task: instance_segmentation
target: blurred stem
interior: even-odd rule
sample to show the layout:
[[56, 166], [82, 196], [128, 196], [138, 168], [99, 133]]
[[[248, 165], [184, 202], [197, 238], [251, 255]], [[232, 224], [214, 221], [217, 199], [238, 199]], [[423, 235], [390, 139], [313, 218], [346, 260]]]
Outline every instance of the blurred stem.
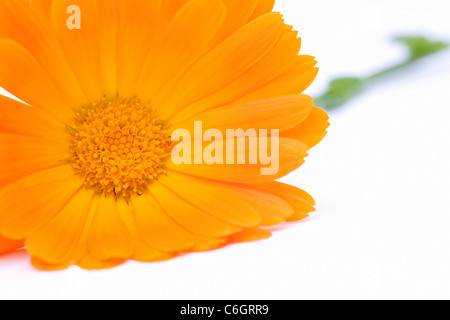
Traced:
[[375, 74], [363, 80], [367, 82], [377, 80], [384, 77], [406, 68], [413, 64], [416, 60], [410, 61], [409, 59], [408, 61], [382, 71]]
[[347, 77], [336, 79], [330, 82], [328, 91], [315, 99], [316, 105], [327, 110], [333, 110], [342, 106], [347, 102], [368, 88], [377, 81], [397, 72], [407, 68], [422, 58], [426, 57], [441, 51], [450, 47], [450, 44], [440, 41], [435, 41], [422, 37], [396, 37], [395, 41], [404, 45], [408, 49], [409, 55], [408, 59], [404, 62], [364, 78], [351, 77]]

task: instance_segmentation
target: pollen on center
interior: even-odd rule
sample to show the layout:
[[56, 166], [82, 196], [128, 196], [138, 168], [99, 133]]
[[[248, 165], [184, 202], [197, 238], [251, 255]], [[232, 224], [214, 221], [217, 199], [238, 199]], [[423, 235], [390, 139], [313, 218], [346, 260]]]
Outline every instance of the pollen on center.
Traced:
[[150, 184], [157, 179], [159, 175], [165, 174], [165, 162], [170, 155], [171, 141], [166, 126], [147, 105], [143, 104], [136, 98], [127, 99], [123, 98], [108, 98], [104, 97], [101, 101], [84, 106], [78, 112], [72, 125], [68, 129], [72, 139], [72, 166], [84, 179], [84, 183], [87, 188], [94, 188], [108, 196], [122, 196], [126, 198], [133, 194], [141, 195]]

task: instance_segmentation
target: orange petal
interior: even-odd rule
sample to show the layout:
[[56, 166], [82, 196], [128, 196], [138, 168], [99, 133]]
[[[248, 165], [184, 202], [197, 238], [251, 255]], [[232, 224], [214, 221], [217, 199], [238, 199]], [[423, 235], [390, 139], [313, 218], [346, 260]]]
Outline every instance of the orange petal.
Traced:
[[117, 44], [118, 82], [118, 91], [121, 96], [131, 96], [136, 94], [135, 87], [145, 61], [151, 48], [154, 36], [159, 20], [161, 8], [161, 0], [134, 0], [131, 6], [128, 0], [121, 0], [116, 2], [119, 19], [119, 24]]
[[231, 187], [211, 181], [177, 173], [170, 171], [167, 177], [161, 178], [158, 182], [162, 184], [171, 190], [185, 200], [193, 204], [198, 208], [212, 216], [240, 227], [249, 227], [258, 226], [261, 220], [260, 216], [244, 199], [239, 196], [239, 192], [235, 189]]
[[[176, 122], [194, 116], [204, 111], [229, 104], [259, 89], [273, 80], [287, 70], [298, 57], [298, 53], [301, 46], [301, 40], [297, 38], [297, 32], [292, 31], [291, 27], [284, 26], [283, 35], [273, 48], [266, 54], [255, 64], [238, 77], [216, 88], [216, 90], [199, 100], [176, 113], [172, 120]], [[271, 96], [266, 96], [261, 99], [256, 98], [254, 101], [262, 100], [275, 97], [276, 95]], [[313, 59], [308, 57], [303, 60]]]
[[313, 99], [304, 95], [291, 95], [289, 96], [284, 96], [258, 101], [238, 103], [216, 108], [206, 111], [180, 123], [175, 124], [174, 127], [186, 129], [193, 133], [193, 127], [194, 121], [199, 120], [203, 121], [203, 129], [206, 130], [210, 128], [218, 129], [225, 133], [227, 129], [233, 128], [246, 130], [249, 129], [277, 129], [281, 131], [290, 129], [302, 122], [309, 116], [313, 106]]
[[200, 57], [210, 50], [213, 44], [210, 40], [215, 35], [222, 24], [225, 14], [225, 8], [222, 2], [215, 0], [195, 0], [190, 2], [180, 9], [173, 19], [165, 32], [160, 35], [153, 46], [151, 53], [148, 57], [144, 66], [139, 66], [142, 70], [141, 79], [138, 89], [139, 96], [145, 101], [150, 101], [151, 99], [158, 90], [181, 73]]
[[64, 270], [71, 266], [72, 265], [68, 263], [66, 264], [50, 264], [36, 257], [32, 256], [31, 259], [31, 264], [37, 269], [43, 271], [59, 271]]
[[186, 251], [192, 248], [194, 244], [194, 240], [191, 234], [183, 229], [170, 218], [166, 214], [149, 194], [145, 194], [142, 196], [132, 198], [132, 204], [136, 222], [136, 227], [144, 240], [148, 245], [170, 252]]
[[128, 259], [132, 256], [134, 251], [133, 244], [130, 233], [128, 231], [117, 210], [115, 198], [109, 197], [101, 196], [90, 230], [88, 244], [88, 249], [90, 256], [97, 260]]
[[193, 0], [163, 0], [162, 3], [161, 19], [160, 24], [161, 29], [164, 30], [170, 23], [179, 10], [189, 2]]
[[141, 262], [157, 262], [166, 261], [172, 259], [177, 256], [176, 255], [176, 254], [165, 252], [145, 245], [144, 241], [142, 240], [137, 244], [135, 244], [135, 252], [132, 258], [134, 260]]
[[38, 63], [28, 51], [22, 46], [16, 42], [8, 39], [0, 39], [0, 85], [5, 89], [23, 101], [50, 114], [55, 118], [65, 123], [72, 118], [74, 114], [68, 103], [62, 96], [58, 90]]
[[320, 108], [314, 107], [308, 118], [304, 121], [295, 127], [287, 131], [282, 133], [282, 135], [288, 137], [300, 140], [304, 143], [310, 148], [315, 146], [326, 136], [327, 132], [326, 130], [329, 126], [329, 117], [325, 111]]
[[281, 37], [284, 25], [280, 15], [275, 13], [266, 15], [253, 21], [242, 28], [236, 33], [220, 44], [209, 53], [190, 68], [179, 80], [168, 86], [158, 94], [153, 102], [162, 116], [167, 118], [175, 113], [182, 108], [189, 104], [194, 102], [215, 91], [241, 75], [261, 59], [278, 41]]
[[33, 137], [21, 135], [0, 133], [0, 187], [4, 186], [28, 175], [49, 168], [59, 165], [66, 161], [69, 155], [65, 146]]
[[[297, 140], [281, 137], [278, 144], [272, 144], [270, 139], [268, 139], [268, 150], [276, 149], [279, 145], [279, 167], [277, 173], [275, 165], [273, 168], [274, 175], [263, 175], [262, 170], [271, 166], [271, 164], [265, 165], [260, 161], [256, 164], [249, 164], [250, 154], [250, 143], [248, 143], [248, 139], [242, 138], [235, 139], [235, 164], [214, 164], [210, 165], [204, 164], [194, 164], [193, 160], [190, 165], [185, 163], [177, 164], [170, 162], [167, 166], [170, 170], [214, 180], [239, 183], [250, 183], [267, 182], [275, 180], [285, 176], [289, 173], [298, 168], [304, 163], [304, 159], [307, 155], [307, 146]], [[246, 164], [237, 164], [236, 157], [240, 153], [245, 155]], [[224, 139], [224, 149], [228, 142], [232, 143], [234, 139]], [[192, 143], [192, 155], [194, 156], [195, 152], [194, 143]], [[245, 142], [245, 149], [237, 147]], [[274, 164], [277, 162], [275, 157], [271, 160]], [[207, 147], [208, 143], [204, 142], [203, 148]], [[224, 151], [224, 157], [226, 157], [226, 151]], [[203, 149], [200, 153], [205, 153]]]
[[192, 249], [193, 252], [202, 252], [214, 250], [222, 246], [227, 242], [227, 238], [216, 238], [201, 236], [197, 236], [197, 235], [193, 238], [195, 238], [195, 244], [193, 248]]
[[102, 78], [102, 86], [105, 94], [112, 97], [117, 95], [118, 79], [117, 62], [118, 40], [118, 33], [119, 25], [117, 17], [118, 15], [116, 3], [116, 0], [102, 0], [97, 2], [98, 10], [101, 14], [101, 18], [98, 22], [99, 34], [100, 58], [100, 66]]
[[[59, 41], [68, 62], [89, 101], [99, 101], [103, 93], [101, 72], [98, 13], [95, 0], [53, 0], [51, 15], [56, 36]], [[66, 11], [72, 6], [78, 6], [81, 10], [81, 29], [76, 29], [72, 30], [68, 28], [67, 23], [69, 16]]]
[[[91, 257], [88, 251], [88, 240], [93, 219], [97, 211], [98, 206], [100, 201], [100, 196], [98, 193], [94, 193], [91, 191], [91, 201], [89, 206], [82, 213], [81, 218], [85, 218], [84, 222], [80, 220], [81, 223], [77, 226], [79, 234], [79, 236], [76, 242], [76, 246], [71, 250], [71, 254], [67, 256], [68, 259], [58, 264], [54, 264], [50, 267], [55, 268], [59, 268], [65, 265], [72, 265], [76, 264], [84, 266], [83, 268], [91, 270], [100, 268], [99, 266], [103, 265], [104, 263], [95, 259]], [[109, 263], [104, 266], [105, 269], [109, 267]]]
[[242, 195], [260, 215], [262, 219], [260, 225], [263, 226], [273, 226], [285, 222], [291, 218], [295, 213], [293, 206], [285, 200], [269, 192], [262, 191], [256, 187], [252, 187], [241, 185], [236, 185], [235, 187]]
[[[50, 10], [51, 0], [33, 0], [33, 2], [26, 0], [15, 0], [13, 1], [0, 1], [0, 37], [13, 40], [17, 42], [25, 48], [34, 58], [39, 64], [61, 93], [73, 106], [79, 106], [85, 103], [86, 98], [79, 85], [58, 44], [50, 19]], [[37, 86], [42, 89], [45, 85], [41, 84]]]
[[71, 166], [67, 165], [46, 170], [26, 177], [0, 190], [0, 206], [2, 209], [0, 213], [0, 234], [12, 239], [24, 239], [33, 231], [39, 228], [60, 212], [81, 186], [83, 182], [74, 175]]
[[222, 41], [245, 25], [251, 16], [255, 9], [257, 5], [258, 0], [222, 0], [226, 7], [227, 15], [224, 23], [219, 33], [216, 37], [215, 42], [219, 42]]
[[272, 235], [270, 232], [260, 228], [248, 228], [250, 229], [245, 229], [241, 232], [234, 235], [230, 237], [229, 238], [228, 242], [231, 243], [250, 242], [257, 241], [271, 237]]
[[134, 246], [134, 250], [133, 259], [142, 262], [151, 262], [162, 261], [167, 260], [173, 258], [175, 254], [166, 252], [153, 247], [146, 244], [136, 227], [136, 223], [135, 218], [133, 212], [133, 208], [123, 199], [119, 199], [116, 203], [118, 213], [123, 221], [133, 240]]
[[118, 266], [126, 262], [126, 260], [121, 259], [103, 260], [99, 260], [95, 259], [89, 255], [86, 255], [77, 263], [80, 268], [87, 270], [99, 270], [110, 269]]
[[298, 221], [308, 217], [310, 212], [316, 211], [314, 207], [315, 203], [314, 199], [310, 195], [304, 191], [295, 187], [285, 184], [277, 182], [272, 182], [268, 183], [260, 184], [253, 186], [257, 189], [263, 190], [273, 194], [283, 199], [287, 202], [293, 207], [295, 212], [287, 221], [290, 222]]
[[65, 126], [43, 112], [37, 109], [0, 95], [0, 133], [6, 133], [19, 134], [41, 138], [45, 140], [62, 143], [66, 143], [67, 137], [65, 131]]
[[[151, 193], [155, 199], [166, 213], [169, 216], [181, 226], [185, 229], [197, 235], [211, 237], [225, 237], [240, 231], [241, 228], [212, 216], [179, 197], [177, 194], [171, 191], [160, 184], [156, 183], [151, 186]], [[181, 211], [180, 208], [184, 208]]]
[[257, 6], [256, 7], [252, 14], [252, 15], [249, 20], [253, 20], [257, 18], [262, 15], [272, 11], [275, 4], [275, 0], [258, 0]]
[[93, 192], [81, 188], [70, 200], [59, 213], [41, 227], [29, 235], [26, 240], [27, 250], [36, 257], [49, 264], [58, 265], [66, 265], [77, 259], [74, 254], [79, 243], [88, 217], [89, 210], [93, 197]]
[[5, 238], [0, 236], [0, 255], [3, 254], [11, 252], [23, 247], [24, 247], [24, 241], [22, 240], [13, 240]]
[[[91, 271], [92, 270], [101, 270], [110, 269], [118, 266], [124, 263], [126, 261], [121, 259], [104, 261], [96, 260], [89, 256], [85, 256], [77, 263], [80, 268]], [[36, 257], [32, 257], [31, 260], [32, 265], [37, 269], [43, 271], [58, 271], [65, 270], [73, 264], [50, 264]]]
[[50, 18], [51, 12], [51, 8], [53, 1], [54, 0], [31, 0], [31, 4], [35, 6], [41, 14], [44, 17], [48, 19]]
[[318, 68], [315, 68], [316, 62], [313, 57], [301, 55], [297, 57], [295, 62], [291, 65], [281, 74], [256, 90], [248, 93], [237, 100], [238, 102], [252, 101], [266, 99], [272, 97], [300, 93], [304, 92], [309, 87], [316, 77], [318, 73]]

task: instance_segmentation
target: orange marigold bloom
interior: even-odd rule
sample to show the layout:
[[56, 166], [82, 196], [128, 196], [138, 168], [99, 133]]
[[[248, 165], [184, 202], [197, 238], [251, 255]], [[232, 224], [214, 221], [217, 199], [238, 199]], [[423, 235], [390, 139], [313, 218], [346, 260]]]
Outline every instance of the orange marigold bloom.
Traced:
[[[0, 254], [26, 245], [36, 267], [47, 270], [62, 269], [74, 264], [87, 269], [109, 268], [130, 259], [146, 262], [170, 259], [180, 253], [215, 249], [228, 243], [266, 238], [271, 234], [260, 227], [304, 219], [314, 208], [314, 201], [306, 192], [275, 181], [296, 169], [302, 164], [309, 148], [315, 146], [326, 134], [329, 119], [324, 111], [314, 106], [312, 99], [301, 94], [313, 81], [317, 73], [314, 57], [299, 54], [301, 42], [290, 26], [285, 25], [281, 14], [272, 12], [273, 0], [0, 0], [0, 86], [27, 104], [0, 97]], [[261, 165], [175, 165], [170, 158], [172, 129], [189, 127], [196, 120], [203, 120], [204, 129], [280, 129], [280, 171], [274, 176], [260, 175]], [[73, 5], [81, 9], [80, 25], [69, 28], [68, 21]]]

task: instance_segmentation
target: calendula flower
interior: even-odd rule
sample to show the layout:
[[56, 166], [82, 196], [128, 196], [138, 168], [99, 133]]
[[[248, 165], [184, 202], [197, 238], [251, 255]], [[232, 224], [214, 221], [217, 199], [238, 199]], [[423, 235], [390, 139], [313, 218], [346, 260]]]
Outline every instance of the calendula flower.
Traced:
[[[228, 243], [262, 239], [271, 234], [260, 227], [304, 219], [314, 208], [314, 200], [304, 191], [274, 181], [300, 167], [309, 148], [314, 146], [325, 136], [328, 118], [325, 112], [314, 106], [312, 99], [301, 94], [312, 82], [317, 73], [314, 57], [299, 54], [301, 42], [279, 13], [272, 12], [273, 0], [13, 0], [0, 0], [0, 86], [25, 103], [0, 96], [0, 228], [0, 253], [25, 245], [36, 267], [49, 270], [76, 265], [86, 269], [109, 268], [130, 259], [146, 262], [167, 260], [181, 253], [215, 249]], [[203, 129], [279, 129], [279, 171], [274, 175], [261, 175], [262, 164], [175, 164], [170, 156], [174, 146], [170, 136], [176, 128], [191, 128], [195, 121], [203, 121]]]

